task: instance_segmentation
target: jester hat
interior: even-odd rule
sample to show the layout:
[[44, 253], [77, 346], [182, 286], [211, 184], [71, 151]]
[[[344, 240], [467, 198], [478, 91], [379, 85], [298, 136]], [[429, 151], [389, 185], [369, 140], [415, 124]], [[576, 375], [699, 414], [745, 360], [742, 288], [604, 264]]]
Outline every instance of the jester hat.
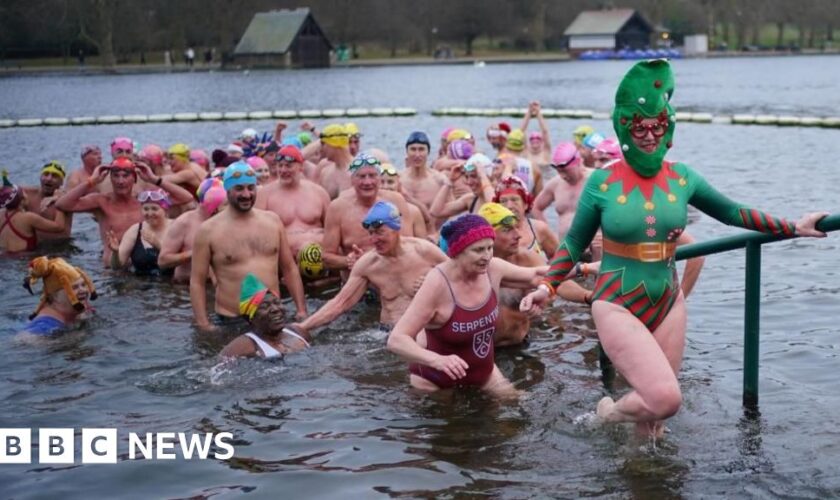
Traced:
[[268, 293], [271, 293], [266, 285], [262, 282], [252, 273], [248, 273], [242, 282], [240, 295], [239, 310], [240, 314], [251, 320]]
[[[612, 117], [614, 126], [626, 161], [636, 172], [645, 177], [651, 177], [659, 171], [667, 151], [671, 146], [676, 123], [673, 109], [670, 103], [674, 90], [674, 77], [668, 61], [663, 59], [640, 61], [630, 69], [620, 83], [616, 93], [615, 106]], [[661, 140], [659, 147], [653, 153], [647, 153], [639, 149], [633, 142], [630, 130], [634, 123], [646, 118], [656, 118], [661, 120], [667, 125], [667, 129]]]
[[71, 265], [62, 258], [49, 258], [45, 256], [34, 258], [29, 264], [29, 274], [24, 280], [24, 287], [32, 294], [32, 285], [36, 283], [38, 279], [42, 279], [44, 284], [39, 304], [29, 318], [34, 319], [46, 304], [48, 296], [57, 291], [63, 289], [74, 309], [80, 312], [85, 310], [85, 305], [78, 298], [73, 290], [73, 285], [79, 278], [83, 279], [88, 290], [90, 300], [95, 300], [97, 295], [94, 285], [86, 273], [79, 268]]

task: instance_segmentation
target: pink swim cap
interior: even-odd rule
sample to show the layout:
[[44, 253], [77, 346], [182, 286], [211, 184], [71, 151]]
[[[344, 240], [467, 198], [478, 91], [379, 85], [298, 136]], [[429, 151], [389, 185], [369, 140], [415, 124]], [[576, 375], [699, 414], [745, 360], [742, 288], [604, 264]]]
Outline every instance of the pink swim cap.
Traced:
[[467, 160], [474, 154], [475, 150], [472, 144], [466, 140], [456, 140], [449, 144], [447, 150], [450, 157], [459, 160]]
[[133, 153], [134, 149], [133, 141], [129, 138], [125, 137], [116, 137], [112, 142], [110, 147], [112, 156], [116, 154], [117, 149]]
[[213, 215], [224, 202], [227, 196], [221, 180], [217, 178], [208, 178], [201, 183], [197, 191], [197, 196], [202, 209], [209, 215]]
[[581, 162], [581, 158], [575, 144], [571, 142], [564, 142], [557, 145], [554, 150], [552, 157], [552, 165], [562, 167], [579, 164]]
[[595, 151], [606, 155], [612, 159], [622, 159], [622, 153], [617, 138], [607, 138], [602, 141], [595, 147]]
[[268, 164], [261, 158], [257, 156], [254, 156], [247, 158], [246, 163], [250, 166], [255, 169], [263, 168], [267, 168]]
[[209, 158], [207, 154], [204, 150], [200, 149], [194, 149], [190, 151], [189, 160], [201, 166], [206, 169], [209, 169]]
[[542, 133], [534, 131], [534, 132], [529, 133], [528, 137], [529, 141], [537, 140], [542, 141], [543, 137]]
[[149, 163], [153, 166], [162, 166], [163, 162], [164, 153], [161, 147], [153, 144], [149, 144], [143, 148], [139, 154], [139, 157]]

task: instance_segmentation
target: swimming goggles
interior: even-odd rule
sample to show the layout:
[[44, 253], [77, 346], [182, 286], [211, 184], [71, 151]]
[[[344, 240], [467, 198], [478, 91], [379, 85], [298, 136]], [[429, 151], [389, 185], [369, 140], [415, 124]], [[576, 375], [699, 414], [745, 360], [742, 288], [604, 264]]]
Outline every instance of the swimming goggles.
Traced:
[[386, 221], [380, 220], [376, 220], [372, 221], [364, 221], [362, 222], [362, 226], [365, 230], [369, 230], [373, 229], [374, 230], [378, 229], [386, 224]]
[[277, 161], [282, 161], [290, 163], [300, 162], [295, 157], [286, 155], [282, 155], [284, 156], [278, 156], [274, 159]]
[[382, 167], [382, 175], [395, 176], [399, 175], [398, 171], [391, 165], [387, 165]]
[[369, 157], [357, 158], [350, 164], [350, 169], [357, 169], [362, 167], [366, 165], [375, 166], [381, 166], [381, 161], [374, 157], [370, 156]]
[[493, 228], [496, 228], [500, 226], [508, 227], [512, 227], [516, 226], [518, 220], [515, 215], [508, 215], [503, 218], [495, 224], [493, 224]]
[[576, 151], [572, 157], [568, 161], [560, 163], [551, 163], [550, 166], [555, 169], [563, 169], [568, 166], [579, 158], [579, 153]]
[[169, 202], [169, 199], [167, 193], [161, 190], [150, 190], [148, 191], [144, 191], [139, 194], [137, 198], [139, 202], [144, 203], [148, 201], [156, 202], [163, 201]]
[[250, 168], [244, 171], [242, 170], [237, 170], [233, 172], [230, 174], [230, 178], [238, 179], [239, 178], [244, 176], [253, 177], [256, 175], [254, 170]]
[[47, 173], [53, 173], [58, 175], [63, 178], [67, 175], [64, 168], [61, 164], [56, 161], [51, 161], [43, 166], [41, 172], [42, 174]]

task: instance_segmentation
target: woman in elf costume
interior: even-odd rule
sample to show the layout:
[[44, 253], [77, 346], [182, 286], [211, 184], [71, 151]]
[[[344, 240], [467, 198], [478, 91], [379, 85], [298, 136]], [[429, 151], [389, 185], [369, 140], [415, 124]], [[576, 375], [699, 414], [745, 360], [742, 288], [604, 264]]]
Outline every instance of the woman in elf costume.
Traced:
[[717, 191], [687, 164], [664, 161], [675, 131], [675, 115], [670, 103], [674, 88], [673, 74], [667, 60], [653, 60], [637, 63], [625, 76], [617, 89], [613, 122], [625, 158], [605, 169], [594, 171], [583, 191], [571, 229], [553, 257], [545, 282], [522, 300], [521, 309], [528, 311], [536, 304], [542, 305], [553, 296], [556, 288], [571, 272], [599, 227], [604, 231], [604, 254], [593, 295], [592, 314], [603, 349], [634, 390], [615, 401], [606, 396], [598, 403], [597, 415], [606, 422], [635, 422], [638, 433], [658, 435], [663, 431], [662, 420], [678, 412], [682, 398], [677, 376], [681, 364], [685, 342], [686, 313], [675, 265], [676, 240], [685, 228], [688, 203], [723, 223], [772, 234], [788, 236], [826, 236], [814, 226], [826, 213], [808, 214], [795, 224], [734, 202]]

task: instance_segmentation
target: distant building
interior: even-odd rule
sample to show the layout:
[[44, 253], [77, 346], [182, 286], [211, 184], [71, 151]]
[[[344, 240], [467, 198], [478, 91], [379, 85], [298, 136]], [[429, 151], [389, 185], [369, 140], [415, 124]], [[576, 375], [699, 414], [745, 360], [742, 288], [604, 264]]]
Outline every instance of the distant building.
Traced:
[[595, 11], [584, 11], [580, 13], [565, 31], [564, 35], [568, 38], [568, 47], [570, 52], [580, 52], [588, 50], [618, 50], [626, 48], [633, 49], [643, 49], [651, 46], [651, 36], [655, 28], [638, 12], [632, 9], [609, 9]]
[[310, 68], [330, 66], [330, 53], [333, 47], [307, 8], [298, 8], [294, 10], [283, 9], [255, 14], [244, 34], [234, 50], [233, 59], [235, 64], [248, 67], [281, 67], [286, 68], [297, 67]]

